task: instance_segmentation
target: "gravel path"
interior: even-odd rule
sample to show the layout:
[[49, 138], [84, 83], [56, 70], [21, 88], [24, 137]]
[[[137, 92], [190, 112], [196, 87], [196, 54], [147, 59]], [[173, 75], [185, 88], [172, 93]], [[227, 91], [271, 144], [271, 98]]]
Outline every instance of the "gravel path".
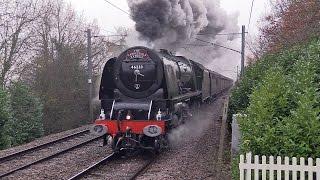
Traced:
[[[177, 143], [169, 150], [161, 154], [157, 161], [151, 165], [145, 173], [136, 179], [211, 179], [224, 180], [231, 179], [230, 172], [229, 151], [230, 145], [229, 146], [230, 139], [225, 140], [225, 158], [219, 165], [218, 160], [218, 154], [220, 130], [221, 124], [222, 107], [224, 99], [220, 98], [212, 104], [206, 107], [202, 108], [204, 112], [201, 112], [200, 117], [196, 118], [193, 122], [186, 123], [185, 127], [180, 128], [173, 136]], [[228, 134], [227, 138], [231, 138]]]

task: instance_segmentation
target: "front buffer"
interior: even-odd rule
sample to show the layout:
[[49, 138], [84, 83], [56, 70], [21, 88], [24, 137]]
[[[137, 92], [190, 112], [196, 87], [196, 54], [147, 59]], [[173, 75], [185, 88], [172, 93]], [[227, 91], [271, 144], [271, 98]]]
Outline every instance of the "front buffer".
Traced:
[[105, 134], [104, 145], [107, 144], [107, 138], [112, 137], [111, 146], [115, 153], [122, 152], [129, 153], [134, 152], [138, 150], [149, 150], [158, 153], [163, 148], [167, 146], [167, 138], [165, 126], [165, 121], [153, 120], [106, 120], [96, 120], [92, 130], [93, 134], [101, 135]]

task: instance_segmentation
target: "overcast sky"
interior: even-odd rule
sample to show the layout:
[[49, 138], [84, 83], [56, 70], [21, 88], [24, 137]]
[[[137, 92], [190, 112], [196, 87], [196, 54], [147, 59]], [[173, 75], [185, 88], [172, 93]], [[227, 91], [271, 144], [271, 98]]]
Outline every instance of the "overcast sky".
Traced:
[[[113, 32], [115, 27], [120, 26], [129, 27], [133, 27], [134, 23], [127, 14], [126, 14], [107, 3], [103, 0], [65, 0], [71, 3], [76, 10], [83, 13], [89, 20], [96, 20], [100, 26], [104, 31], [103, 33]], [[250, 8], [251, 6], [252, 0], [220, 0], [221, 7], [229, 13], [239, 13], [239, 17], [238, 19], [239, 25], [248, 25]], [[268, 11], [268, 4], [269, 0], [255, 0], [254, 3], [252, 15], [251, 22], [249, 29], [252, 34], [256, 34], [257, 30], [257, 23], [260, 18]], [[108, 0], [112, 3], [116, 5], [129, 13], [128, 5], [126, 0]]]
[[[83, 14], [89, 21], [96, 20], [101, 29], [101, 34], [107, 35], [108, 34], [114, 34], [115, 32], [114, 27], [123, 27], [134, 28], [134, 22], [130, 19], [129, 15], [121, 11], [107, 3], [103, 0], [65, 0], [71, 3], [74, 8], [79, 12], [83, 13]], [[252, 0], [220, 0], [221, 6], [228, 14], [238, 13], [238, 23], [239, 27], [242, 25], [248, 25]], [[236, 78], [237, 70], [237, 66], [240, 67], [240, 54], [229, 52], [226, 56], [220, 59], [216, 60], [211, 64], [209, 64], [209, 68], [225, 75], [229, 77]], [[270, 0], [255, 0], [253, 6], [251, 21], [249, 28], [249, 32], [251, 37], [256, 36], [258, 32], [259, 22], [263, 16], [269, 12], [269, 4]], [[124, 10], [130, 12], [127, 4], [127, 0], [107, 0]], [[240, 50], [241, 39], [239, 39], [234, 42], [238, 44], [227, 44], [227, 46], [235, 48]], [[249, 53], [247, 49], [246, 54], [247, 56]], [[225, 63], [227, 59], [229, 63]]]

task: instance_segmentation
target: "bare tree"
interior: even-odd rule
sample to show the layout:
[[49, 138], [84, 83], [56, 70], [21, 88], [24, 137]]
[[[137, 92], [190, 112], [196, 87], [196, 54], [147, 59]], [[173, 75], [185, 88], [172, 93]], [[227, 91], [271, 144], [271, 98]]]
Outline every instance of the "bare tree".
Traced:
[[102, 67], [108, 59], [117, 55], [123, 48], [127, 31], [124, 27], [116, 29], [118, 36], [101, 36], [99, 27], [95, 23], [88, 24], [84, 18], [73, 10], [70, 4], [66, 4], [63, 0], [18, 0], [14, 1], [8, 0], [3, 0], [0, 4], [0, 12], [3, 12], [0, 17], [0, 82], [2, 86], [6, 85], [9, 81], [19, 79], [31, 85], [36, 92], [40, 95], [44, 106], [44, 125], [46, 133], [55, 132], [74, 127], [80, 125], [79, 118], [83, 123], [88, 121], [87, 114], [88, 107], [86, 73], [87, 69], [86, 50], [86, 35], [85, 31], [90, 28], [94, 37], [92, 39], [93, 65], [95, 74], [99, 74]]
[[19, 72], [20, 68], [31, 58], [30, 50], [32, 46], [33, 32], [32, 23], [38, 19], [39, 13], [36, 8], [38, 3], [37, 1], [29, 0], [24, 1], [20, 1], [2, 0], [0, 6], [1, 12], [5, 12], [0, 17], [0, 81], [0, 85], [4, 86], [13, 78], [15, 73]]
[[92, 43], [93, 59], [93, 70], [96, 75], [100, 74], [104, 64], [106, 63], [106, 61], [113, 57], [117, 56], [126, 48], [125, 41], [126, 38], [129, 30], [123, 27], [119, 27], [115, 28], [115, 34], [108, 35], [104, 36], [104, 35], [101, 36], [99, 31], [99, 27], [95, 25], [91, 25], [92, 28], [93, 26], [93, 34], [94, 34]]

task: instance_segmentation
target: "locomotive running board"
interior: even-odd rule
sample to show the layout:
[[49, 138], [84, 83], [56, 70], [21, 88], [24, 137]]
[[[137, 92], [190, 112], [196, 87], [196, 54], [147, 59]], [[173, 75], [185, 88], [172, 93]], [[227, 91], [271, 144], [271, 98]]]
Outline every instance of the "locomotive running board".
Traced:
[[191, 92], [178, 96], [171, 99], [167, 99], [170, 100], [174, 100], [172, 101], [180, 100], [184, 100], [189, 98], [192, 97], [200, 95], [202, 93], [199, 91], [194, 91], [196, 92]]

